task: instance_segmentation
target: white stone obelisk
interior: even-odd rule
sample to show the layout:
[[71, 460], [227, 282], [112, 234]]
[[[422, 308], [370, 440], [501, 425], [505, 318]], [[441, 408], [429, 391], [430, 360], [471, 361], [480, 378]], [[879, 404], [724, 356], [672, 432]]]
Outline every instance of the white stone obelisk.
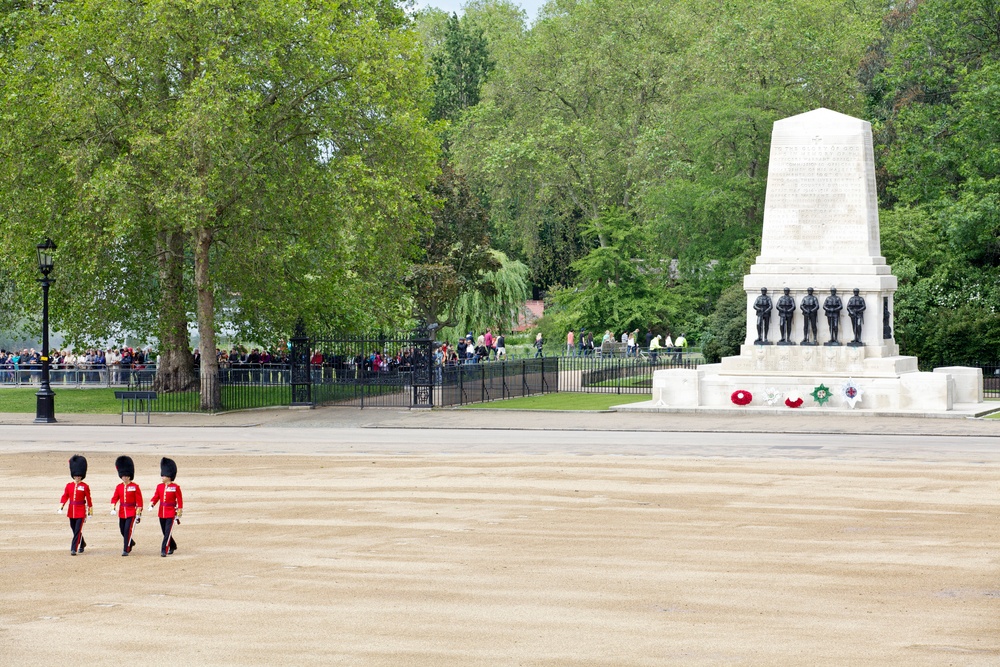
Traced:
[[[858, 401], [837, 399], [822, 404], [808, 397], [820, 387], [846, 391], [852, 384], [863, 390], [860, 408], [885, 413], [947, 413], [959, 406], [968, 415], [982, 410], [982, 374], [979, 368], [942, 368], [920, 373], [916, 357], [901, 356], [893, 337], [893, 297], [898, 284], [881, 254], [875, 173], [870, 123], [824, 108], [777, 121], [773, 130], [763, 224], [761, 252], [743, 283], [747, 296], [746, 336], [739, 355], [693, 369], [658, 370], [654, 374], [651, 406], [631, 409], [721, 408], [738, 409], [731, 401], [732, 391], [753, 393], [753, 406], [759, 407], [763, 396], [801, 397], [807, 409], [853, 409]], [[766, 287], [773, 304], [767, 339], [758, 337], [758, 319], [753, 305]], [[806, 334], [801, 306], [811, 287], [819, 304], [815, 338]], [[795, 305], [789, 337], [782, 341], [777, 306], [786, 288]], [[856, 289], [866, 306], [859, 340], [855, 340], [847, 306]], [[835, 287], [842, 304], [837, 335], [831, 330], [823, 307]]]
[[[786, 286], [798, 305], [810, 286], [821, 304], [817, 325], [820, 346], [832, 339], [822, 307], [832, 287], [836, 287], [844, 306], [838, 340], [844, 346], [853, 336], [845, 305], [856, 287], [866, 303], [863, 334], [867, 358], [898, 355], [898, 348], [891, 336], [893, 296], [898, 284], [881, 254], [875, 172], [870, 123], [825, 108], [777, 121], [773, 129], [763, 223], [761, 254], [743, 282], [748, 295], [747, 346], [756, 340], [756, 315], [752, 306], [762, 287], [767, 287], [775, 303]], [[797, 307], [792, 326], [798, 344], [802, 338], [802, 315]], [[884, 311], [888, 309], [889, 328], [883, 328]], [[771, 329], [776, 332], [777, 313]]]

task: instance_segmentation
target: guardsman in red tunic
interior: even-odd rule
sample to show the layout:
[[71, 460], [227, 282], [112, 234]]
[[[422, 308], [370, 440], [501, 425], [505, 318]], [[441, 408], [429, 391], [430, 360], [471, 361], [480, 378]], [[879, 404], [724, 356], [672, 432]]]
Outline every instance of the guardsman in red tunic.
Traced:
[[169, 554], [173, 554], [177, 547], [176, 543], [172, 537], [172, 529], [175, 522], [179, 523], [182, 514], [183, 504], [181, 489], [174, 481], [177, 473], [177, 467], [175, 461], [164, 457], [161, 461], [161, 474], [162, 482], [157, 486], [151, 502], [151, 510], [159, 503], [160, 507], [158, 514], [159, 520], [164, 537], [161, 547], [161, 557], [165, 557]]
[[66, 485], [59, 510], [61, 513], [65, 506], [73, 535], [70, 554], [74, 556], [78, 553], [84, 553], [86, 543], [83, 537], [82, 530], [87, 516], [93, 514], [93, 505], [89, 485], [83, 482], [87, 471], [87, 462], [84, 456], [74, 455], [69, 460], [69, 465], [72, 481]]
[[143, 504], [142, 494], [139, 487], [134, 481], [134, 462], [129, 456], [119, 456], [115, 462], [116, 470], [122, 481], [116, 488], [111, 501], [113, 514], [117, 512], [119, 519], [119, 527], [124, 541], [123, 546], [122, 556], [128, 556], [135, 544], [133, 537], [135, 524], [140, 523]]

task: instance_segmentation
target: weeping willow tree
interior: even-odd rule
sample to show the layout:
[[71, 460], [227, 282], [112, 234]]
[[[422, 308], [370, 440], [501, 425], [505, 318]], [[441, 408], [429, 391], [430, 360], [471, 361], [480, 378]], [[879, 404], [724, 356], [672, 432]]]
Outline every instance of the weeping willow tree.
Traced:
[[459, 297], [456, 307], [456, 330], [459, 335], [469, 332], [483, 332], [488, 328], [495, 332], [509, 331], [516, 324], [520, 310], [530, 293], [529, 278], [529, 267], [517, 260], [508, 258], [503, 252], [491, 250], [492, 258], [498, 263], [499, 268], [484, 272], [477, 288], [465, 292]]

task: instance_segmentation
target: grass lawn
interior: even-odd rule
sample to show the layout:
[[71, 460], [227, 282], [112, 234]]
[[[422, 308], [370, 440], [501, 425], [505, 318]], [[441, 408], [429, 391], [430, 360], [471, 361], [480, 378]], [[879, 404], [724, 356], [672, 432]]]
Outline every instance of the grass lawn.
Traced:
[[651, 394], [612, 394], [560, 392], [549, 394], [467, 405], [463, 409], [555, 410], [562, 411], [585, 410], [607, 410], [612, 406], [651, 400]]
[[[55, 386], [55, 414], [117, 414], [122, 410], [121, 401], [114, 396], [115, 388], [61, 389]], [[291, 394], [289, 386], [234, 386], [222, 386], [222, 403], [224, 409], [233, 410], [289, 404]], [[0, 388], [0, 413], [34, 413], [36, 409], [36, 398], [37, 388]], [[152, 412], [199, 412], [199, 392], [178, 392], [169, 394], [161, 394], [152, 406]], [[132, 407], [127, 405], [126, 412], [130, 412]], [[126, 389], [119, 386], [118, 391]]]
[[[114, 389], [105, 388], [99, 389], [61, 389], [55, 387], [55, 413], [78, 414], [82, 413], [97, 414], [118, 414], [121, 409], [121, 402], [114, 397]], [[0, 388], [0, 413], [34, 413], [36, 409], [36, 398], [37, 388]]]

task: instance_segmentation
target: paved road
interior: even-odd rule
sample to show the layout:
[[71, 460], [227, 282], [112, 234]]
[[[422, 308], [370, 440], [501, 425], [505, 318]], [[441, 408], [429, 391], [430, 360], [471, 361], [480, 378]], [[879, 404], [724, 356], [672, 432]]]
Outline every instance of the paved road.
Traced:
[[[842, 414], [731, 416], [382, 411], [280, 410], [215, 416], [153, 415], [153, 426], [120, 425], [118, 416], [60, 416], [60, 425], [34, 425], [26, 415], [0, 415], [0, 591], [0, 665], [57, 665], [71, 644], [88, 665], [118, 665], [126, 651], [135, 664], [152, 664], [166, 654], [182, 664], [396, 665], [446, 667], [474, 665], [817, 665], [994, 666], [1000, 663], [997, 531], [1000, 423], [981, 420], [869, 418]], [[137, 553], [120, 559], [117, 520], [105, 513], [114, 479], [112, 460], [127, 452], [146, 473], [154, 473], [159, 455], [177, 456], [187, 503], [178, 554], [158, 557], [157, 525], [144, 523]], [[91, 545], [84, 558], [69, 558], [66, 519], [53, 512], [73, 450], [89, 454], [96, 503], [106, 505], [86, 528]]]
[[93, 425], [29, 425], [3, 425], [0, 453], [55, 451], [154, 453], [165, 452], [190, 455], [246, 453], [256, 455], [329, 455], [362, 454], [393, 455], [537, 455], [777, 458], [848, 460], [904, 460], [933, 462], [1000, 463], [1000, 436], [836, 433], [679, 432], [640, 430], [580, 430], [555, 423], [548, 428], [446, 428], [394, 426], [245, 426], [129, 428]]

